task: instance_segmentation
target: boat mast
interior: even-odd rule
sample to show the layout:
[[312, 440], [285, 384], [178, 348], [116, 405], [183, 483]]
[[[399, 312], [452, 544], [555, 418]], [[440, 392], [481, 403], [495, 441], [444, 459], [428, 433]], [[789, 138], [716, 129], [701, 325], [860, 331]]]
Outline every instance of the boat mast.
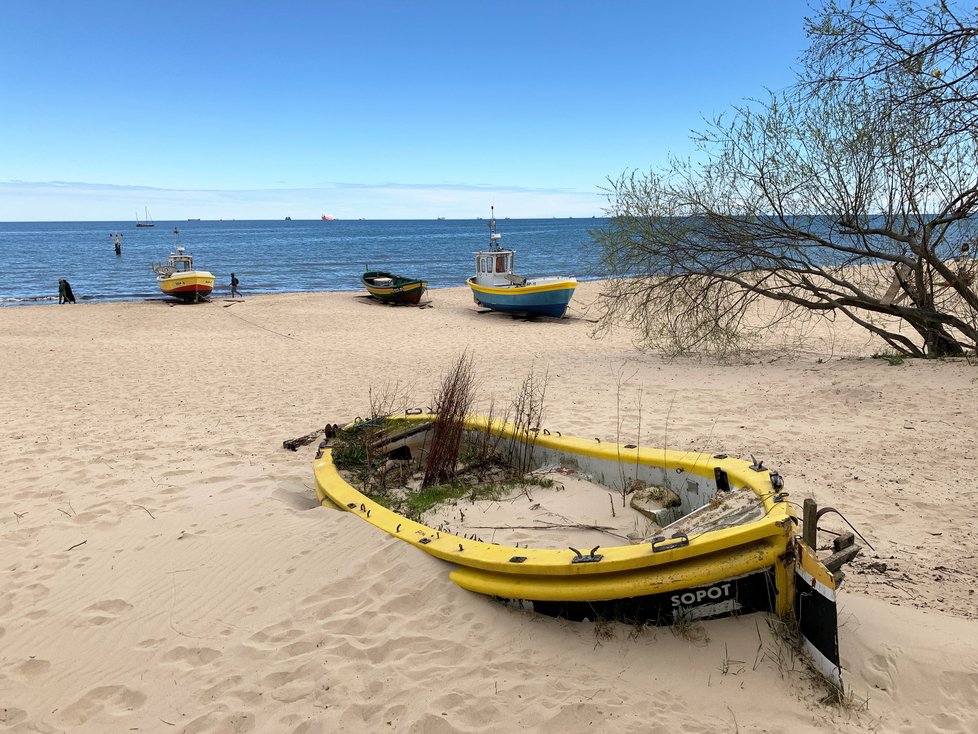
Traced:
[[494, 217], [494, 206], [491, 205], [491, 216], [488, 225], [490, 234], [489, 239], [489, 247], [490, 251], [495, 251], [501, 249], [500, 243], [501, 235], [496, 232], [496, 223]]

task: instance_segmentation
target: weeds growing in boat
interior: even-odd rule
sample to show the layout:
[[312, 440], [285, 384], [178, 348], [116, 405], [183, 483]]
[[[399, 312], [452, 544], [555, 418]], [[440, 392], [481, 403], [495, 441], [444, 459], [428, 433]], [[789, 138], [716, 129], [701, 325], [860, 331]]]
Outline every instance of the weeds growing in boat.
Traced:
[[[622, 392], [623, 385], [626, 380], [623, 375], [625, 365], [621, 365], [616, 372], [616, 442], [618, 450], [619, 484], [618, 489], [621, 499], [621, 506], [625, 508], [629, 492], [634, 490], [633, 482], [629, 482], [626, 473], [626, 466], [621, 454], [622, 442], [621, 437], [624, 419], [621, 412]], [[629, 446], [637, 449], [641, 444], [642, 392], [640, 388], [638, 396], [638, 425], [636, 442]], [[635, 476], [638, 476], [637, 466], [638, 456], [638, 451], [636, 451], [636, 467]], [[628, 379], [635, 376], [637, 371], [632, 373]]]
[[435, 400], [435, 418], [421, 487], [426, 488], [448, 481], [452, 481], [456, 477], [464, 426], [464, 421], [472, 406], [474, 391], [474, 377], [472, 359], [467, 353], [463, 353], [459, 358], [450, 372], [443, 378], [440, 391]]
[[[501, 499], [532, 486], [553, 487], [552, 479], [528, 475], [542, 413], [548, 375], [539, 376], [531, 370], [512, 403], [515, 424], [529, 439], [524, 442], [513, 442], [507, 452], [501, 451], [501, 437], [489, 431], [464, 431], [464, 419], [471, 410], [475, 391], [475, 380], [472, 358], [464, 352], [442, 380], [430, 421], [400, 420], [389, 415], [404, 403], [397, 386], [370, 395], [370, 416], [341, 432], [333, 441], [333, 462], [365, 494], [386, 507], [413, 519], [420, 519], [424, 513], [441, 504], [460, 500]], [[488, 410], [488, 425], [496, 421], [494, 402]]]
[[530, 470], [537, 435], [543, 418], [545, 398], [550, 373], [545, 371], [541, 378], [531, 368], [513, 402], [514, 415], [513, 419], [518, 435], [523, 434], [528, 440], [511, 443], [511, 452], [508, 463], [513, 467], [514, 471], [523, 474]]
[[462, 500], [500, 500], [521, 491], [528, 493], [530, 487], [553, 487], [555, 483], [551, 478], [519, 473], [499, 451], [499, 438], [486, 432], [458, 432], [458, 436], [442, 433], [442, 439], [458, 445], [453, 453], [441, 446], [443, 467], [451, 467], [451, 478], [425, 486], [424, 480], [431, 475], [424, 464], [430, 459], [436, 440], [434, 435], [439, 420], [418, 421], [379, 415], [355, 423], [334, 437], [332, 444], [333, 463], [365, 494], [384, 506], [409, 518], [420, 520], [425, 513], [437, 506]]

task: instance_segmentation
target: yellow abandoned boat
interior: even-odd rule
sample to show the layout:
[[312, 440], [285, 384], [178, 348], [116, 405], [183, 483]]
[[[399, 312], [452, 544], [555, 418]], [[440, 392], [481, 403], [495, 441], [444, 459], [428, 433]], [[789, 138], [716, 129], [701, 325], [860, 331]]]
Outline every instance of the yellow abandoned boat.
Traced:
[[[498, 598], [530, 602], [536, 612], [577, 620], [600, 617], [665, 624], [754, 612], [769, 612], [797, 620], [806, 650], [826, 677], [841, 687], [838, 643], [835, 577], [796, 535], [797, 519], [778, 471], [729, 456], [646, 448], [571, 437], [469, 415], [463, 424], [468, 438], [476, 443], [480, 436], [494, 436], [500, 450], [530, 451], [532, 466], [561, 466], [586, 475], [605, 490], [621, 481], [669, 489], [679, 501], [655, 512], [656, 534], [643, 541], [615, 547], [548, 549], [501, 545], [443, 532], [400, 515], [367, 497], [343, 478], [334, 463], [332, 441], [322, 441], [314, 463], [317, 494], [322, 504], [346, 510], [400, 540], [454, 565], [449, 577], [464, 589]], [[436, 417], [418, 412], [395, 418], [418, 428], [404, 438], [384, 448], [415, 459]]]

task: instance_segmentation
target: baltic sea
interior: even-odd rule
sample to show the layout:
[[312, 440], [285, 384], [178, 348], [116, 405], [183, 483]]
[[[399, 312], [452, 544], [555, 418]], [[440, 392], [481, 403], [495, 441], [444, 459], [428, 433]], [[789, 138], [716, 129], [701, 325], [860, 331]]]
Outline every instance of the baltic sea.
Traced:
[[[215, 296], [227, 295], [231, 271], [237, 274], [242, 295], [318, 291], [359, 291], [359, 277], [367, 267], [427, 280], [431, 288], [461, 286], [474, 271], [473, 252], [488, 245], [487, 219], [462, 220], [202, 221], [157, 221], [153, 228], [137, 228], [134, 222], [0, 223], [0, 306], [57, 303], [58, 278], [68, 279], [79, 301], [113, 301], [161, 298], [151, 266], [155, 262], [164, 262], [175, 246], [181, 246], [194, 256], [194, 267], [216, 275]], [[516, 272], [525, 276], [564, 275], [586, 279], [599, 277], [598, 258], [589, 232], [606, 224], [604, 219], [497, 219], [502, 246], [516, 250]], [[122, 255], [115, 255], [112, 233], [122, 233]]]

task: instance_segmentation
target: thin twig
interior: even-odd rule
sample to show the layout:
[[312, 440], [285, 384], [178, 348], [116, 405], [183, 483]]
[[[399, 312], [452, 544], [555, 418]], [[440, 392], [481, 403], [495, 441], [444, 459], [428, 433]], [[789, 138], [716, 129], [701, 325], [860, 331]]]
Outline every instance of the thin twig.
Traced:
[[67, 552], [71, 550], [87, 543], [87, 540], [84, 540], [70, 547], [63, 552]]
[[130, 503], [132, 504], [130, 505], [144, 510], [151, 518], [155, 520], [155, 516], [145, 507], [142, 505], [134, 503]]

